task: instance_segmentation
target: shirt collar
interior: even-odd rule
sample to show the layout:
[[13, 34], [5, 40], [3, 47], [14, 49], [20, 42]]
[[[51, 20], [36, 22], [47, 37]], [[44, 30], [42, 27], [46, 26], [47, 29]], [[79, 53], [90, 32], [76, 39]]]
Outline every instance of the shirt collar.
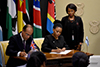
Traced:
[[22, 31], [20, 34], [22, 41], [25, 39], [22, 37]]

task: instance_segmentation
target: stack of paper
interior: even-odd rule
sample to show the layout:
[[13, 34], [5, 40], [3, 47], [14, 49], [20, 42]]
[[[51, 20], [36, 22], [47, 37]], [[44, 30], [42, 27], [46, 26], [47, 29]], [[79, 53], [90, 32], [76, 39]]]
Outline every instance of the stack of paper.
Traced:
[[50, 54], [67, 54], [73, 50], [66, 50], [64, 51], [59, 53], [55, 52], [50, 52]]

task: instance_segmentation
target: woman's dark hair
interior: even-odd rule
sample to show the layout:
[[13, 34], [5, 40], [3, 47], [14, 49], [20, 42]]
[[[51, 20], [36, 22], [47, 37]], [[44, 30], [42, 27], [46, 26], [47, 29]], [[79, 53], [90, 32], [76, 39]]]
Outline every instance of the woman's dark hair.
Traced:
[[31, 54], [29, 59], [27, 63], [27, 66], [25, 67], [42, 67], [40, 66], [44, 63], [42, 62], [46, 62], [46, 58], [44, 54], [42, 52], [38, 51], [34, 52], [31, 53], [33, 54]]
[[66, 8], [66, 12], [68, 13], [68, 8], [75, 10], [76, 13], [77, 9], [77, 8], [74, 4], [70, 3], [71, 4], [68, 4]]
[[87, 67], [89, 64], [89, 59], [87, 55], [85, 53], [81, 52], [77, 52], [73, 55], [72, 59], [73, 67]]
[[57, 20], [55, 20], [54, 23], [53, 29], [55, 29], [57, 27], [61, 27], [62, 29], [62, 26], [61, 21]]

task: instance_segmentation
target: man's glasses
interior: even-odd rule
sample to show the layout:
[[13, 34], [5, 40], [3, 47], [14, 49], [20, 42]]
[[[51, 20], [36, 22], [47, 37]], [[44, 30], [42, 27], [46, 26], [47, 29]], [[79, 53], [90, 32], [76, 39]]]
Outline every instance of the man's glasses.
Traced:
[[25, 32], [26, 35], [31, 37], [33, 35], [30, 35], [26, 33]]

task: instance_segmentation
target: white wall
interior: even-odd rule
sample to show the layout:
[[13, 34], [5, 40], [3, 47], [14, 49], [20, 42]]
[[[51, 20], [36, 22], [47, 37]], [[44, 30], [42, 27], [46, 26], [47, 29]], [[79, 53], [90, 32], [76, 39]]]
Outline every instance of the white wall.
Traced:
[[[66, 5], [70, 3], [75, 3], [73, 4], [82, 3], [85, 5], [83, 9], [84, 11], [84, 13], [81, 17], [83, 21], [84, 27], [84, 42], [82, 47], [82, 51], [83, 51], [95, 54], [100, 54], [100, 29], [99, 32], [96, 34], [92, 34], [89, 29], [90, 29], [90, 27], [89, 23], [94, 20], [99, 21], [100, 23], [100, 0], [55, 0], [56, 4], [56, 11], [57, 19], [61, 20], [63, 16], [66, 16], [67, 15], [65, 9], [66, 9]], [[85, 38], [87, 35], [89, 39], [89, 43], [90, 43], [88, 47], [85, 42]], [[99, 26], [100, 28], [100, 25]]]

